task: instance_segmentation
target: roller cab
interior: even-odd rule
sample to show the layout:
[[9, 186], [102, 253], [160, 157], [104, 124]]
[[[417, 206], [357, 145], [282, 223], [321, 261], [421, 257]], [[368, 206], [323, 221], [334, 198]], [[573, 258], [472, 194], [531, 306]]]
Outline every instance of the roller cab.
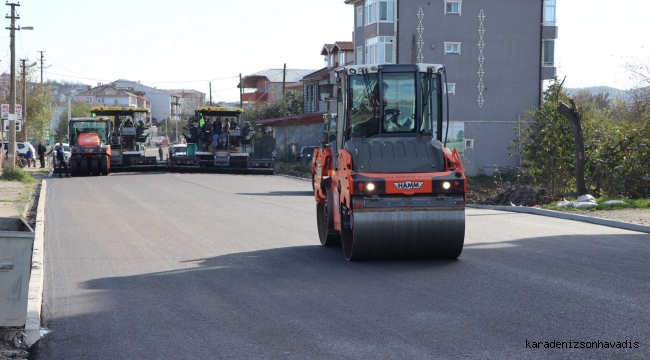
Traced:
[[458, 150], [445, 149], [442, 140], [442, 65], [418, 64], [414, 65], [356, 65], [337, 69], [339, 85], [336, 128], [335, 133], [330, 128], [327, 140], [331, 140], [314, 158], [314, 192], [317, 205], [317, 221], [321, 244], [328, 246], [342, 246], [346, 260], [357, 260], [391, 258], [457, 258], [462, 251], [464, 241], [466, 180]]
[[112, 129], [111, 122], [103, 118], [92, 118], [72, 118], [69, 122], [69, 131], [68, 138], [70, 142], [71, 155], [69, 161], [71, 176], [75, 177], [79, 176], [96, 175], [94, 176], [106, 175], [110, 172], [112, 149], [109, 142]]

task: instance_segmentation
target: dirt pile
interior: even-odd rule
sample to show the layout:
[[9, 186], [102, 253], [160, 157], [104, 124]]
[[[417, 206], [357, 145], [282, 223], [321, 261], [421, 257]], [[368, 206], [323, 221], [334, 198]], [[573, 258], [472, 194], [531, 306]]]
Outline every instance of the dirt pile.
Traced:
[[281, 162], [275, 162], [275, 173], [280, 174], [292, 176], [302, 178], [311, 179], [312, 170], [308, 164], [289, 164]]
[[543, 188], [540, 188], [533, 186], [516, 185], [510, 187], [493, 198], [484, 200], [481, 204], [486, 205], [500, 205], [509, 206], [513, 204], [519, 206], [526, 206], [543, 205], [551, 203], [556, 200]]

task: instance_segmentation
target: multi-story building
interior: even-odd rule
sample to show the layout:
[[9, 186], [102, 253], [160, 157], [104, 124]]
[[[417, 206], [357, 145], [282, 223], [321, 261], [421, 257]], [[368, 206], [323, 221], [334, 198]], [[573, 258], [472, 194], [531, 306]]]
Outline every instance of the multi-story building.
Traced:
[[162, 91], [164, 91], [172, 95], [171, 109], [171, 113], [182, 122], [184, 122], [188, 120], [200, 106], [206, 105], [206, 94], [196, 90], [188, 89], [167, 89]]
[[327, 66], [310, 74], [307, 74], [302, 80], [304, 87], [303, 92], [305, 113], [325, 112], [334, 110], [336, 105], [336, 78], [333, 69], [336, 67], [354, 63], [354, 43], [347, 41], [338, 41], [333, 44], [325, 44], [321, 51], [321, 55], [327, 63]]
[[[84, 102], [95, 105], [118, 106], [133, 106], [139, 108], [151, 108], [151, 101], [145, 97], [144, 97], [142, 92], [138, 92], [129, 88], [124, 89], [118, 88], [110, 84], [101, 85], [79, 93], [75, 96], [78, 101]], [[145, 122], [150, 123], [151, 121], [150, 113], [145, 119]]]
[[151, 115], [155, 122], [162, 122], [167, 120], [174, 121], [179, 121], [181, 116], [179, 96], [164, 90], [144, 85], [139, 82], [130, 81], [121, 79], [111, 83], [118, 88], [129, 88], [144, 93], [144, 96], [151, 100]]
[[359, 64], [386, 63], [440, 63], [446, 66], [446, 91], [449, 101], [449, 147], [457, 146], [463, 154], [465, 167], [469, 174], [492, 173], [495, 168], [506, 168], [518, 166], [520, 161], [516, 150], [508, 149], [520, 130], [519, 120], [524, 116], [524, 111], [540, 105], [543, 81], [555, 78], [554, 44], [558, 31], [555, 21], [557, 0], [345, 0], [353, 7], [355, 62]]

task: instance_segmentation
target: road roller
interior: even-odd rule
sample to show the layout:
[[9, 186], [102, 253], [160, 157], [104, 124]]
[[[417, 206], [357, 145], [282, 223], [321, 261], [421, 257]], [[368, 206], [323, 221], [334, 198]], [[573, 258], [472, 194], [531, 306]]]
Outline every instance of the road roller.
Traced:
[[466, 179], [458, 150], [446, 149], [446, 137], [443, 133], [443, 78], [445, 66], [437, 64], [378, 64], [345, 66], [336, 69], [338, 89], [336, 113], [327, 115], [321, 148], [315, 151], [313, 184], [316, 203], [318, 233], [322, 246], [341, 246], [346, 259], [351, 261], [396, 258], [431, 258], [454, 259], [461, 255], [464, 243]]

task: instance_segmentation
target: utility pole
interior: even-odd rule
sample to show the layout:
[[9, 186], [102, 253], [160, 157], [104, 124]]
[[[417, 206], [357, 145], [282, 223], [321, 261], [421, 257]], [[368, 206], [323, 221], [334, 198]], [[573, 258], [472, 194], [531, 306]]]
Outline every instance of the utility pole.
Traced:
[[41, 76], [40, 80], [41, 86], [43, 83], [43, 61], [44, 63], [43, 53], [46, 51], [36, 51], [41, 53], [40, 64], [41, 62], [40, 70], [41, 68]]
[[210, 98], [209, 103], [211, 107], [212, 105], [212, 93], [211, 82], [209, 82], [209, 88]]
[[239, 76], [240, 84], [239, 88], [240, 92], [240, 108], [244, 109], [243, 108], [243, 93], [242, 76], [240, 72]]
[[289, 154], [290, 152], [287, 146], [286, 129], [287, 124], [286, 113], [286, 101], [285, 97], [286, 85], [286, 63], [284, 64], [283, 73], [282, 91], [283, 111], [283, 115], [284, 119], [283, 126], [284, 148], [285, 155], [287, 163], [288, 162], [290, 162], [289, 158]]
[[20, 59], [21, 63], [22, 71], [22, 83], [23, 87], [22, 102], [22, 122], [21, 135], [22, 141], [26, 141], [26, 87], [27, 89], [26, 82], [26, 63], [27, 59]]
[[[15, 30], [19, 30], [21, 28], [16, 28], [15, 24], [15, 20], [20, 18], [16, 13], [16, 7], [21, 5], [18, 3], [8, 3], [7, 1], [6, 5], [11, 7], [11, 16], [7, 16], [5, 17], [11, 19], [11, 26], [9, 27], [10, 33], [11, 72], [10, 91], [10, 105], [8, 119], [9, 127], [8, 152], [8, 157], [11, 165], [15, 164], [16, 134], [16, 123], [17, 117], [15, 112], [16, 98], [16, 92], [15, 85], [16, 87], [15, 61], [16, 63], [15, 54]], [[1, 155], [0, 158], [4, 158]]]

